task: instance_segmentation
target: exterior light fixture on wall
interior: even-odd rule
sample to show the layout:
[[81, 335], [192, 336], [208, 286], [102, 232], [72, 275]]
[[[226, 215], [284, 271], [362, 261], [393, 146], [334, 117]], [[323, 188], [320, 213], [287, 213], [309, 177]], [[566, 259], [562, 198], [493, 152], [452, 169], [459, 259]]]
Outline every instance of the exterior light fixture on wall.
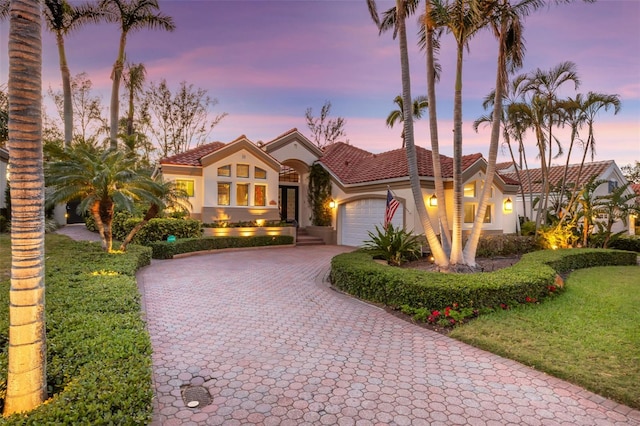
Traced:
[[437, 198], [435, 194], [429, 198], [429, 206], [432, 207], [436, 207], [438, 204]]
[[513, 209], [513, 203], [511, 199], [509, 198], [507, 198], [504, 202], [504, 208], [505, 212], [511, 212]]
[[332, 199], [332, 200], [329, 201], [329, 206], [332, 210], [333, 209], [336, 207], [336, 201]]

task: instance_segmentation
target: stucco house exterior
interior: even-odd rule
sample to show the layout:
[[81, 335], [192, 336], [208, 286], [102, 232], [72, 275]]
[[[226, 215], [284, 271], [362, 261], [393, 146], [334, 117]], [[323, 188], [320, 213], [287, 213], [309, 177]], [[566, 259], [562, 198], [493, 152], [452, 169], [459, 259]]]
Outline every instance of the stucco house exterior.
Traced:
[[[367, 233], [383, 223], [388, 189], [401, 204], [392, 221], [396, 225], [419, 234], [424, 233], [415, 207], [408, 177], [408, 169], [404, 148], [378, 154], [374, 154], [345, 143], [336, 143], [321, 150], [295, 128], [287, 132], [266, 143], [258, 145], [243, 136], [229, 143], [214, 142], [159, 161], [159, 170], [166, 180], [175, 180], [189, 192], [192, 205], [191, 216], [206, 223], [219, 221], [236, 222], [254, 221], [258, 219], [289, 221], [302, 228], [311, 227], [310, 210], [307, 200], [309, 169], [317, 161], [330, 173], [332, 180], [332, 228], [329, 242], [357, 247], [370, 237]], [[496, 175], [483, 231], [487, 233], [514, 233], [517, 228], [517, 216], [511, 206], [520, 187], [514, 179]], [[465, 211], [464, 230], [470, 230], [486, 172], [486, 161], [479, 153], [463, 157], [464, 199]], [[433, 223], [437, 223], [437, 207], [432, 200], [435, 190], [430, 150], [417, 148], [422, 189]], [[452, 159], [442, 155], [442, 162], [447, 207], [452, 211]]]
[[3, 148], [0, 148], [0, 209], [4, 208], [6, 207], [5, 198], [5, 193], [7, 186], [7, 172], [8, 168], [9, 154], [7, 150]]
[[[607, 195], [617, 188], [628, 183], [622, 172], [613, 159], [595, 162], [585, 163], [581, 172], [579, 164], [569, 165], [567, 172], [567, 185], [571, 187], [583, 187], [593, 176], [597, 180], [606, 181], [594, 191], [594, 197]], [[524, 194], [524, 201], [521, 193], [516, 197], [514, 205], [518, 215], [531, 219], [531, 201], [539, 197], [542, 192], [542, 174], [541, 169], [519, 170], [522, 188], [521, 190]], [[620, 220], [615, 223], [611, 231], [615, 233], [623, 231], [631, 235], [635, 234], [636, 217], [632, 214], [628, 219], [626, 224]], [[552, 166], [549, 170], [549, 179], [551, 186], [559, 186], [564, 176], [565, 166]], [[503, 168], [500, 173], [507, 178], [516, 180], [517, 176], [513, 168]], [[631, 185], [626, 189], [625, 194], [634, 194], [634, 190]]]

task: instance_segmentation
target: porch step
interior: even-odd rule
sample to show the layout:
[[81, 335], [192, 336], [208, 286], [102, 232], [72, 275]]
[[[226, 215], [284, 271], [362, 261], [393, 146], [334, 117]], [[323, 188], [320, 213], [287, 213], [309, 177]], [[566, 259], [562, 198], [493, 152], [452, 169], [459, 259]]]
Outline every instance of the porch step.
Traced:
[[307, 233], [306, 229], [302, 228], [297, 228], [296, 245], [299, 246], [320, 245], [324, 245], [325, 243], [322, 238], [312, 236]]

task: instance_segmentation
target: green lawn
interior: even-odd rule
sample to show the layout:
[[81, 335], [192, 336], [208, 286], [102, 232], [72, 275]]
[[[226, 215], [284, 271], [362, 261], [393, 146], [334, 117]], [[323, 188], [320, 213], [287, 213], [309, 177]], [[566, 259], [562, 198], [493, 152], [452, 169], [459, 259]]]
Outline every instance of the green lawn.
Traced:
[[450, 336], [486, 350], [523, 363], [635, 408], [640, 408], [640, 306], [640, 268], [633, 266], [620, 267], [600, 267], [575, 271], [569, 277], [563, 294], [540, 305], [529, 305], [484, 316], [454, 330]]

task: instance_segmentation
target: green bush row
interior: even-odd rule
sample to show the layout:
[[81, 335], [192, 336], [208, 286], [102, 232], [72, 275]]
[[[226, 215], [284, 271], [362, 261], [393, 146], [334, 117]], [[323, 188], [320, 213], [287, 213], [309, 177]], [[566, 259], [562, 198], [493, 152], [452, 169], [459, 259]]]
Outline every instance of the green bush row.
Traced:
[[422, 308], [433, 310], [441, 310], [451, 306], [457, 306], [461, 308], [488, 309], [515, 302], [524, 303], [532, 299], [540, 300], [552, 293], [560, 290], [555, 283], [556, 275], [568, 272], [575, 269], [607, 265], [631, 265], [636, 263], [636, 253], [615, 250], [581, 249], [571, 250], [541, 251], [525, 254], [519, 262], [511, 267], [492, 272], [469, 274], [450, 274], [392, 267], [374, 262], [372, 254], [363, 250], [339, 255], [333, 258], [331, 264], [331, 281], [338, 288], [357, 297], [393, 307], [408, 306], [415, 309]]
[[160, 241], [153, 242], [148, 245], [152, 250], [152, 257], [155, 259], [170, 259], [179, 254], [211, 250], [231, 248], [239, 248], [265, 246], [293, 244], [293, 236], [279, 235], [281, 236], [262, 236], [240, 237], [209, 237], [178, 239], [174, 242]]
[[480, 237], [476, 253], [477, 257], [490, 258], [500, 256], [519, 255], [535, 251], [539, 249], [535, 236], [523, 236], [508, 234], [497, 234], [495, 235], [488, 235]]
[[636, 235], [634, 236], [622, 236], [612, 240], [608, 247], [615, 249], [631, 251], [635, 252], [640, 253], [640, 236]]
[[[133, 245], [126, 253], [104, 253], [98, 243], [76, 242], [59, 235], [46, 235], [46, 318], [47, 340], [47, 378], [50, 400], [27, 415], [17, 415], [0, 419], [0, 424], [23, 425], [91, 424], [96, 425], [120, 424], [135, 425], [148, 424], [152, 415], [151, 348], [150, 339], [141, 315], [140, 298], [135, 279], [136, 269], [150, 263], [151, 249]], [[0, 397], [4, 398], [6, 390], [9, 280], [4, 280], [0, 285]]]
[[[202, 234], [200, 221], [189, 219], [163, 218], [153, 218], [139, 230], [134, 237], [132, 243], [136, 244], [147, 245], [152, 242], [166, 240], [169, 235], [173, 235], [177, 238], [197, 238]], [[113, 239], [117, 241], [123, 241], [134, 227], [142, 221], [140, 217], [133, 218], [130, 212], [118, 212], [113, 215], [112, 230]], [[97, 232], [94, 219], [88, 216], [85, 220], [87, 228], [92, 231]]]

